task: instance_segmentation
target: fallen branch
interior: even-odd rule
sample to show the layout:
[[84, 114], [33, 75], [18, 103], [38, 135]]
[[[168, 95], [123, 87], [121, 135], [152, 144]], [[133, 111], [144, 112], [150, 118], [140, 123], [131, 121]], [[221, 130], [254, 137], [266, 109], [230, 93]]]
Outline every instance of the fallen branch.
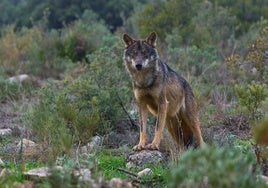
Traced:
[[124, 173], [134, 177], [137, 178], [138, 178], [137, 174], [134, 173], [130, 171], [120, 168], [118, 168], [118, 170]]

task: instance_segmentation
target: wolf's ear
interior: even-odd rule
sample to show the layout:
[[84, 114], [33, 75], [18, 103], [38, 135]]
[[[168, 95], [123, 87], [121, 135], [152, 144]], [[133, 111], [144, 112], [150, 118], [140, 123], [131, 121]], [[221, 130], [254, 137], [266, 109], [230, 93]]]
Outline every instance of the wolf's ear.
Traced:
[[123, 37], [123, 39], [125, 43], [125, 48], [127, 48], [135, 42], [135, 40], [131, 37], [126, 34], [124, 34]]
[[147, 43], [153, 47], [154, 49], [156, 47], [156, 43], [157, 37], [156, 32], [152, 32], [149, 37], [146, 38], [146, 43]]

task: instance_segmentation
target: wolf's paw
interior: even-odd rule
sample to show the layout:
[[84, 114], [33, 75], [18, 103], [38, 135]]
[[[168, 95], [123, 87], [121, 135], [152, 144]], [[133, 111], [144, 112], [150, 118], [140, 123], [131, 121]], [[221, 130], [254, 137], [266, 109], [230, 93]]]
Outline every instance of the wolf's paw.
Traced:
[[147, 145], [146, 144], [146, 149], [151, 150], [159, 150], [159, 144], [156, 144], [152, 143]]
[[139, 144], [133, 147], [134, 152], [135, 151], [140, 151], [145, 149], [145, 145], [141, 144]]

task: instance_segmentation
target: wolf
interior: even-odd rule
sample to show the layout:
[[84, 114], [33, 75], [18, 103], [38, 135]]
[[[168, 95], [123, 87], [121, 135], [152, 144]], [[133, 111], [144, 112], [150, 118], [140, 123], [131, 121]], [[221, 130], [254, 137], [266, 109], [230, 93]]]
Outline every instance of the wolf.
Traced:
[[[166, 124], [169, 133], [177, 144], [179, 151], [181, 151], [193, 144], [193, 137], [195, 138], [199, 146], [202, 147], [204, 143], [201, 133], [196, 102], [191, 88], [185, 79], [174, 71], [165, 63], [160, 60], [156, 46], [157, 35], [153, 31], [146, 39], [135, 39], [126, 34], [122, 37], [125, 44], [125, 48], [123, 58], [126, 68], [132, 80], [132, 85], [134, 94], [138, 108], [139, 121], [140, 127], [140, 136], [139, 143], [133, 147], [134, 152], [146, 149], [153, 150], [159, 150], [159, 147], [162, 136], [163, 130]], [[146, 145], [146, 131], [148, 111], [157, 117], [154, 136], [153, 140], [150, 144]]]

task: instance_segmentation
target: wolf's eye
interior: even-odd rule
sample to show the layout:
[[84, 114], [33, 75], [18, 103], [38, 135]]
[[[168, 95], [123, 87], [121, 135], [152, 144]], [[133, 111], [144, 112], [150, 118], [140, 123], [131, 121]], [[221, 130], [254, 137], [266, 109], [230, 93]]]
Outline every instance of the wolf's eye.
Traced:
[[147, 51], [146, 50], [142, 50], [142, 54], [145, 55], [147, 54]]

